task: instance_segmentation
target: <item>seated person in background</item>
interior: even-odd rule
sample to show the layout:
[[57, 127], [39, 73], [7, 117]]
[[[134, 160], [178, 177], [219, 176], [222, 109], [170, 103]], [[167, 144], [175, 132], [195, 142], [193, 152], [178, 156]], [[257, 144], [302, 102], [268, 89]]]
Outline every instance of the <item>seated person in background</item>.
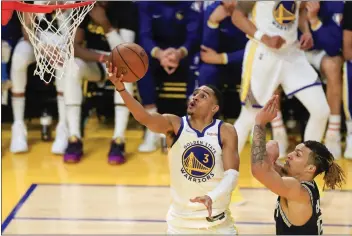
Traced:
[[[12, 84], [12, 105], [14, 121], [12, 128], [12, 136], [11, 140], [10, 151], [14, 153], [19, 153], [28, 151], [27, 136], [27, 130], [24, 122], [25, 102], [25, 96], [27, 81], [27, 71], [29, 65], [35, 62], [34, 49], [23, 26], [22, 27], [23, 38], [16, 45], [12, 56], [12, 60], [10, 72], [10, 76]], [[56, 137], [52, 147], [52, 153], [62, 155], [67, 147], [67, 141], [68, 137], [67, 128], [65, 117], [65, 106], [63, 96], [63, 79], [59, 80], [56, 80], [57, 100], [59, 119], [56, 129]], [[57, 29], [62, 22], [59, 18], [53, 22]], [[51, 22], [54, 13], [44, 15], [49, 22]], [[39, 26], [44, 30], [45, 23]], [[62, 72], [56, 69], [57, 74]]]
[[199, 67], [199, 86], [207, 84], [211, 84], [219, 88], [224, 81], [224, 79], [228, 80], [241, 79], [242, 62], [244, 54], [244, 50], [247, 40], [246, 35], [234, 25], [231, 20], [231, 13], [236, 5], [236, 1], [217, 1], [207, 6], [207, 7], [204, 13], [203, 26], [203, 35], [200, 55], [201, 57], [201, 63]]
[[[138, 81], [138, 86], [143, 105], [147, 111], [151, 113], [157, 111], [156, 101], [157, 97], [156, 92], [156, 87], [166, 81], [189, 83], [190, 77], [189, 68], [192, 62], [193, 57], [199, 47], [200, 36], [199, 32], [201, 19], [200, 8], [198, 4], [194, 2], [164, 2], [139, 2], [139, 43], [146, 51], [149, 55], [150, 61], [150, 66], [148, 71], [144, 78]], [[157, 150], [156, 142], [159, 135], [147, 129], [145, 134], [143, 143], [137, 148], [141, 152], [151, 152]], [[175, 113], [181, 115], [180, 112], [170, 107], [168, 111], [158, 111], [164, 113]]]
[[[77, 30], [75, 37], [75, 61], [79, 69], [76, 74], [67, 73], [65, 80], [65, 99], [68, 125], [70, 139], [64, 157], [64, 162], [79, 162], [83, 154], [83, 144], [81, 138], [80, 120], [81, 114], [81, 107], [83, 96], [81, 81], [84, 78], [93, 81], [98, 82], [106, 79], [106, 75], [105, 64], [111, 51], [118, 45], [124, 42], [134, 42], [136, 34], [136, 12], [135, 3], [129, 2], [116, 2], [98, 1], [93, 8], [87, 15]], [[124, 106], [124, 102], [120, 96], [116, 91], [114, 95], [115, 111], [115, 128], [110, 146], [108, 157], [109, 164], [120, 164], [125, 162], [124, 152], [125, 148], [124, 134], [127, 127], [129, 115], [129, 110]], [[125, 83], [126, 88], [131, 94], [133, 91], [133, 83]]]
[[343, 87], [343, 96], [344, 108], [346, 119], [347, 132], [346, 145], [344, 156], [347, 159], [352, 159], [352, 99], [352, 41], [352, 2], [346, 1], [344, 6], [343, 21], [343, 54], [345, 62], [344, 66]]
[[[307, 15], [314, 42], [313, 48], [305, 53], [310, 64], [318, 71], [322, 77], [327, 80], [327, 89], [326, 93], [331, 112], [329, 119], [328, 128], [325, 137], [325, 142], [326, 146], [336, 159], [341, 158], [341, 136], [340, 132], [341, 114], [342, 82], [342, 66], [343, 62], [341, 50], [342, 48], [342, 32], [341, 23], [344, 4], [342, 1], [314, 1], [306, 3]], [[280, 152], [283, 147], [286, 154], [287, 143], [287, 137], [284, 125], [279, 126], [278, 123], [283, 123], [281, 112], [279, 112], [277, 118], [272, 122], [272, 126], [278, 128], [273, 128], [273, 139], [278, 141], [280, 144], [285, 143], [286, 145], [280, 145]]]

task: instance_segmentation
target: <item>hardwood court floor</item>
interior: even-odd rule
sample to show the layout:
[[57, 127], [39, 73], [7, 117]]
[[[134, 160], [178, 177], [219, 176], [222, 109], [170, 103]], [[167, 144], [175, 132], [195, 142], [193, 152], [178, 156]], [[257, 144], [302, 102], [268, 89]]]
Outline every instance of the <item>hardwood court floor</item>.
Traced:
[[[4, 233], [32, 234], [55, 233], [89, 234], [128, 233], [164, 233], [166, 228], [165, 217], [170, 201], [168, 188], [169, 176], [166, 156], [158, 151], [147, 154], [138, 153], [137, 148], [141, 140], [142, 134], [141, 130], [131, 130], [127, 132], [127, 144], [128, 162], [120, 166], [111, 166], [107, 164], [107, 154], [112, 133], [112, 127], [99, 124], [92, 118], [87, 125], [84, 144], [85, 157], [80, 164], [72, 165], [64, 164], [61, 157], [51, 154], [51, 144], [40, 141], [40, 132], [35, 125], [29, 126], [29, 137], [30, 151], [25, 154], [14, 155], [9, 152], [10, 135], [10, 125], [2, 125], [2, 227], [6, 226]], [[240, 180], [241, 194], [246, 201], [243, 205], [237, 206], [232, 204], [231, 209], [240, 233], [274, 233], [273, 212], [276, 197], [260, 185], [250, 174], [249, 144], [241, 154]], [[338, 161], [346, 172], [347, 176], [347, 182], [342, 191], [334, 191], [324, 192], [322, 203], [322, 208], [324, 216], [325, 233], [352, 234], [352, 162], [343, 159]], [[320, 177], [318, 183], [322, 183]]]

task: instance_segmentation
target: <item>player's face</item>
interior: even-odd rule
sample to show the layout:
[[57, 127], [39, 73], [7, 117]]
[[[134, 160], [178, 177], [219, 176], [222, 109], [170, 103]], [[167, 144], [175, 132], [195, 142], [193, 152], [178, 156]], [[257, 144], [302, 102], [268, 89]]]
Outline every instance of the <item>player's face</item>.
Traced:
[[293, 177], [302, 175], [305, 172], [309, 169], [309, 158], [311, 151], [310, 149], [306, 147], [302, 142], [301, 144], [297, 145], [294, 151], [288, 154], [288, 157], [284, 167], [288, 174]]
[[216, 99], [214, 95], [214, 92], [209, 88], [205, 86], [201, 86], [201, 87], [195, 90], [189, 100], [187, 109], [187, 113], [190, 115], [196, 114], [200, 115], [204, 114], [205, 115], [209, 114], [211, 112], [216, 113], [218, 109], [218, 107], [216, 104]]

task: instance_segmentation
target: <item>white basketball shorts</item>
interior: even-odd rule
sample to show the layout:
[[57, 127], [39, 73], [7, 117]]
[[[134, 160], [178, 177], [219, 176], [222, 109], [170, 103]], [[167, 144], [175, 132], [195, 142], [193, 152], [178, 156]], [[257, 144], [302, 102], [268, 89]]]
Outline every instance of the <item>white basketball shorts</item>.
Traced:
[[309, 63], [303, 51], [296, 46], [293, 46], [284, 50], [273, 50], [260, 43], [253, 40], [249, 40], [246, 45], [242, 71], [241, 98], [242, 105], [248, 103], [254, 107], [262, 107], [271, 97], [280, 84], [287, 96], [292, 96], [297, 92], [309, 87], [318, 85], [321, 86], [321, 83], [316, 72]]

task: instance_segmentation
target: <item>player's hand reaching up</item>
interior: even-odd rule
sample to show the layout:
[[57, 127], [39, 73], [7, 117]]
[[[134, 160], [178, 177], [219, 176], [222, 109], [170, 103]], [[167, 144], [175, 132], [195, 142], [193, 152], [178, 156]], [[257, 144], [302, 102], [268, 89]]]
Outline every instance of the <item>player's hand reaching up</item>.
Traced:
[[106, 63], [106, 67], [108, 70], [108, 78], [114, 85], [117, 91], [121, 92], [125, 90], [125, 88], [122, 78], [123, 80], [123, 74], [118, 75], [118, 71], [117, 67], [112, 68], [114, 67], [113, 66], [111, 62], [107, 61]]
[[268, 123], [272, 121], [277, 116], [279, 99], [278, 95], [273, 95], [269, 101], [266, 104], [257, 114], [255, 120], [256, 125], [259, 125], [264, 126]]
[[209, 215], [210, 218], [212, 214], [212, 199], [208, 196], [207, 195], [200, 197], [196, 197], [192, 199], [190, 199], [191, 202], [196, 203], [201, 203], [205, 205], [208, 211]]

